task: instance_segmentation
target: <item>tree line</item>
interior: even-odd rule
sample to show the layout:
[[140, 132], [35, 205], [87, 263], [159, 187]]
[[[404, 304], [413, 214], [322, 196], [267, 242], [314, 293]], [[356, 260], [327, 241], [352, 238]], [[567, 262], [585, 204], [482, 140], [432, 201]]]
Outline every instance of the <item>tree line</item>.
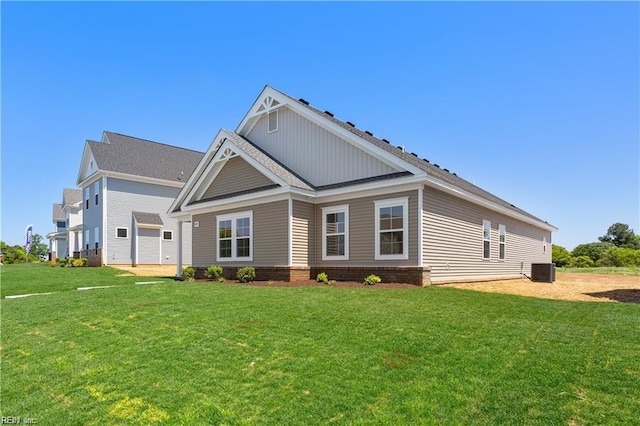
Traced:
[[552, 262], [561, 267], [617, 267], [640, 266], [640, 235], [635, 234], [633, 230], [627, 224], [619, 223], [615, 223], [608, 228], [606, 234], [598, 238], [597, 242], [582, 244], [578, 245], [570, 253], [566, 248], [556, 245], [552, 245]]
[[[20, 245], [15, 245], [11, 246], [0, 240], [0, 251], [3, 254], [2, 263], [10, 264], [17, 263], [24, 263], [27, 259], [25, 249], [25, 247]], [[47, 260], [48, 256], [48, 246], [43, 241], [43, 236], [37, 234], [32, 235], [32, 240], [28, 258], [28, 262], [38, 262]]]

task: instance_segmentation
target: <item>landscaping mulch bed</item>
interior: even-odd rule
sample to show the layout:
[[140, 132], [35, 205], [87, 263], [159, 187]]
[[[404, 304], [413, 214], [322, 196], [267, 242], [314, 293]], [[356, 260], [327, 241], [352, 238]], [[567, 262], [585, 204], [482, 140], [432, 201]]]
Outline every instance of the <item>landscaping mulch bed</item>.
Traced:
[[[346, 281], [337, 281], [331, 285], [323, 283], [320, 283], [314, 280], [308, 280], [291, 282], [281, 281], [254, 281], [250, 283], [243, 283], [236, 280], [226, 280], [227, 284], [248, 286], [269, 287], [298, 287], [321, 286], [346, 287], [357, 287], [377, 289], [403, 288], [412, 289], [419, 289], [422, 287], [404, 283], [381, 283], [374, 285], [366, 285], [360, 282]], [[212, 283], [212, 281], [204, 280], [196, 280], [196, 282], [208, 283]]]

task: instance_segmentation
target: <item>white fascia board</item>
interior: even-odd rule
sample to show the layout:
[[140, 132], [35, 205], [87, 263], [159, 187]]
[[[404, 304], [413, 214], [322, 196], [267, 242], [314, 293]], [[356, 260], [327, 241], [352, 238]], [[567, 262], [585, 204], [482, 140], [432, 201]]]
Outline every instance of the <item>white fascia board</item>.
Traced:
[[268, 86], [266, 86], [256, 100], [249, 111], [236, 129], [236, 133], [243, 135], [249, 134], [251, 130], [256, 123], [255, 117], [261, 114], [255, 114], [266, 95], [276, 99], [280, 104], [278, 108], [286, 105], [295, 112], [314, 123], [376, 158], [386, 164], [401, 170], [410, 172], [415, 175], [423, 175], [426, 173], [421, 169], [414, 166], [394, 155], [365, 140], [296, 102], [292, 102], [289, 97]]
[[204, 169], [206, 168], [214, 155], [218, 152], [220, 144], [224, 138], [226, 133], [221, 128], [218, 132], [211, 143], [204, 156], [194, 170], [189, 178], [180, 191], [175, 199], [169, 207], [168, 212], [172, 212], [185, 203], [185, 200], [189, 199], [194, 191], [195, 185], [200, 179]]
[[547, 223], [522, 214], [470, 193], [459, 188], [429, 176], [426, 180], [425, 184], [430, 187], [437, 189], [462, 199], [489, 209], [529, 224], [551, 232], [555, 232], [559, 229]]
[[170, 187], [179, 188], [185, 185], [181, 182], [177, 182], [160, 179], [141, 176], [114, 172], [109, 172], [100, 170], [97, 172], [78, 184], [82, 188], [91, 185], [101, 177], [118, 179], [143, 183], [153, 184]]
[[272, 190], [268, 190], [263, 192], [244, 195], [227, 199], [216, 200], [183, 207], [181, 212], [172, 213], [174, 216], [183, 215], [193, 215], [225, 210], [248, 207], [275, 201], [286, 200], [290, 197], [290, 191], [285, 188], [277, 188]]
[[366, 197], [419, 189], [424, 184], [424, 178], [413, 176], [409, 176], [404, 178], [399, 178], [373, 182], [341, 188], [321, 191], [317, 192], [314, 198], [316, 203], [334, 202], [356, 198]]

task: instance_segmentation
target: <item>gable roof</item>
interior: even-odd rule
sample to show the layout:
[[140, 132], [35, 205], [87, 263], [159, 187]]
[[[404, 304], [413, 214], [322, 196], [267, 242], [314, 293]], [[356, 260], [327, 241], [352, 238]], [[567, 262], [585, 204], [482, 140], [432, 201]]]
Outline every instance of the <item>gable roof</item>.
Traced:
[[61, 221], [65, 221], [66, 217], [64, 212], [62, 209], [62, 204], [56, 204], [58, 203], [54, 204], [53, 203], [52, 214], [53, 222]]
[[69, 188], [64, 188], [63, 191], [62, 207], [64, 208], [65, 206], [74, 205], [82, 202], [82, 190]]
[[175, 182], [185, 182], [193, 171], [204, 154], [200, 152], [112, 132], [105, 131], [101, 142], [87, 140], [86, 145], [95, 159], [98, 170]]
[[336, 118], [333, 114], [328, 111], [322, 111], [310, 105], [306, 100], [302, 99], [297, 100], [286, 94], [274, 89], [287, 98], [296, 104], [333, 123], [402, 160], [424, 171], [430, 176], [494, 203], [528, 217], [542, 222], [542, 220], [485, 190], [469, 182], [446, 169], [443, 169], [425, 159], [421, 159], [414, 153], [410, 153], [406, 152], [403, 146], [394, 146], [389, 141], [380, 139], [375, 137], [371, 133], [359, 129], [350, 123], [345, 122]]
[[161, 216], [157, 213], [139, 212], [134, 211], [132, 214], [135, 221], [138, 225], [142, 225], [161, 226], [164, 224], [161, 218]]

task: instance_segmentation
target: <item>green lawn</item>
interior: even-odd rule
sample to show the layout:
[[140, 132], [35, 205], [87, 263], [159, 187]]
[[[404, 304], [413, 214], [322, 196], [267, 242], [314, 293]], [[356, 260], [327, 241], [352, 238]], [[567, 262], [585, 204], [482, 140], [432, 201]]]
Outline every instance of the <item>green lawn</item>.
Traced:
[[[35, 418], [39, 424], [330, 424], [637, 424], [640, 407], [640, 305], [608, 303], [575, 303], [475, 292], [440, 287], [405, 289], [318, 287], [284, 288], [205, 283], [185, 283], [166, 280], [165, 284], [137, 286], [133, 284], [91, 291], [72, 291], [66, 287], [51, 295], [2, 300], [2, 386], [1, 415]], [[89, 268], [77, 268], [65, 279], [76, 282], [99, 273]], [[53, 268], [33, 267], [33, 280], [45, 280]], [[13, 285], [12, 265], [2, 270], [2, 286]]]
[[625, 275], [640, 276], [640, 267], [636, 266], [630, 267], [602, 267], [580, 268], [568, 268], [564, 267], [560, 268], [557, 268], [558, 271], [574, 273], [585, 273], [615, 275]]

